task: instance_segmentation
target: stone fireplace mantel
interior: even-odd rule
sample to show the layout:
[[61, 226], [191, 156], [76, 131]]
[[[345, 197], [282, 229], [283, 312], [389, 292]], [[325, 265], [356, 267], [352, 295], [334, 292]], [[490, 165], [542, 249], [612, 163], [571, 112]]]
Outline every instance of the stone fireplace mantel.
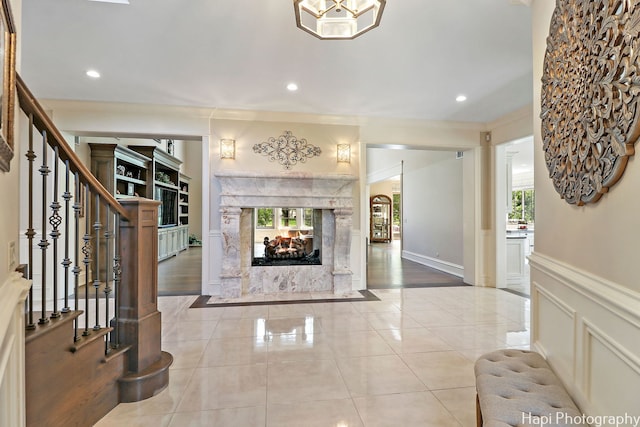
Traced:
[[[257, 172], [219, 171], [214, 174], [221, 186], [220, 204], [223, 251], [221, 278], [221, 296], [228, 298], [239, 297], [244, 294], [287, 292], [330, 291], [339, 294], [352, 291], [352, 274], [350, 260], [353, 206], [353, 185], [357, 178], [351, 175], [337, 174], [319, 174], [304, 172], [289, 172], [279, 173]], [[251, 234], [253, 225], [250, 213], [254, 207], [278, 207], [282, 206], [321, 209], [323, 213], [323, 263], [318, 266], [301, 266], [263, 267], [251, 266]]]

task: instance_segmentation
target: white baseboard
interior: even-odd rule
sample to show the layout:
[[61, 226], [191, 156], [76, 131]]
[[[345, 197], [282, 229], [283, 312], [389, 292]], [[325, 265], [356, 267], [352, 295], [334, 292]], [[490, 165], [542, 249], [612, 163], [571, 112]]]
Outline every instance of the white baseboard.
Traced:
[[451, 274], [458, 277], [463, 278], [464, 274], [464, 268], [463, 266], [446, 261], [440, 259], [429, 257], [411, 252], [409, 251], [403, 250], [402, 257], [408, 260], [413, 261], [426, 266]]

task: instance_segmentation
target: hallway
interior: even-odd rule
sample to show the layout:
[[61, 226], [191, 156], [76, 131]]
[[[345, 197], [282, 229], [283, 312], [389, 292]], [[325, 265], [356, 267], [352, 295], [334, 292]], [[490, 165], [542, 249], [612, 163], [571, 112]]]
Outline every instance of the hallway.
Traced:
[[420, 264], [401, 258], [400, 240], [392, 240], [392, 243], [371, 243], [368, 248], [367, 273], [367, 289], [402, 288], [427, 287], [456, 286], [466, 286], [460, 278]]

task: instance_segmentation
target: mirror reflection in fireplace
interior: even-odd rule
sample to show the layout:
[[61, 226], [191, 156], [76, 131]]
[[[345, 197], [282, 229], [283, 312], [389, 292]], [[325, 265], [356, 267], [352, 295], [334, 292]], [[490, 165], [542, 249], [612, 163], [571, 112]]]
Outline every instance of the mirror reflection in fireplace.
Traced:
[[252, 266], [314, 265], [322, 265], [321, 253], [322, 239], [322, 211], [318, 209], [306, 208], [277, 208], [263, 207], [254, 209], [253, 251]]

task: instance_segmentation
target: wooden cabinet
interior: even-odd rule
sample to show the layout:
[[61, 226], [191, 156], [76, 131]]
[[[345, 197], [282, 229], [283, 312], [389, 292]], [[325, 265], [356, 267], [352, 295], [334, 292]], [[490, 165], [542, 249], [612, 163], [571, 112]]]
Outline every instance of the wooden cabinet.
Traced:
[[134, 197], [148, 197], [148, 172], [151, 161], [149, 157], [122, 146], [114, 144], [93, 144], [89, 144], [91, 151], [91, 168], [92, 172], [103, 185], [109, 191], [117, 198]]
[[135, 197], [144, 197], [160, 201], [158, 216], [158, 259], [162, 260], [171, 257], [188, 248], [189, 177], [180, 173], [181, 161], [157, 147], [151, 146], [135, 146], [125, 147], [115, 144], [89, 144], [91, 151], [91, 168], [94, 175], [116, 198]]
[[391, 242], [391, 215], [392, 203], [390, 198], [385, 195], [378, 195], [370, 197], [370, 242]]

